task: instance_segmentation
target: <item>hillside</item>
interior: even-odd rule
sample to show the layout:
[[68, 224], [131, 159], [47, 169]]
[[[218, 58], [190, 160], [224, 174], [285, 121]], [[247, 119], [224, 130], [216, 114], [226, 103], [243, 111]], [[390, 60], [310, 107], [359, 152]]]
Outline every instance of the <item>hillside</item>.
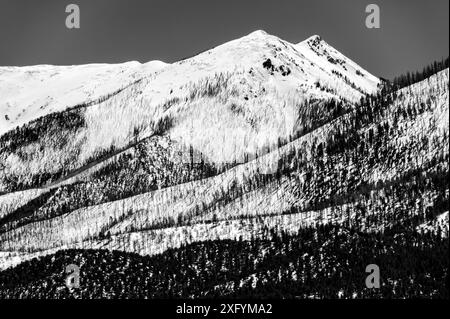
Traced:
[[[33, 105], [26, 109], [27, 120], [14, 122], [0, 137], [0, 269], [16, 266], [0, 274], [0, 285], [10, 276], [17, 276], [22, 262], [34, 269], [48, 268], [48, 277], [62, 276], [46, 265], [50, 257], [62, 260], [77, 258], [98, 262], [112, 251], [126, 259], [141, 259], [146, 266], [155, 258], [170, 265], [172, 254], [185, 254], [191, 249], [209, 255], [218, 247], [238, 245], [245, 256], [247, 249], [262, 250], [285, 237], [287, 246], [267, 252], [269, 260], [262, 269], [250, 269], [236, 280], [245, 281], [245, 276], [262, 278], [266, 266], [278, 258], [286, 258], [299, 267], [307, 267], [308, 261], [295, 248], [305, 236], [323, 236], [322, 240], [300, 249], [326, 249], [326, 256], [314, 255], [318, 258], [340, 259], [332, 273], [347, 263], [360, 267], [368, 258], [346, 259], [338, 251], [368, 247], [381, 238], [388, 254], [376, 253], [381, 263], [396, 255], [389, 267], [391, 284], [398, 279], [407, 291], [393, 292], [389, 284], [378, 296], [356, 289], [285, 291], [288, 282], [273, 281], [285, 295], [308, 297], [366, 297], [443, 296], [449, 292], [425, 279], [413, 264], [428, 253], [429, 263], [448, 247], [448, 240], [449, 69], [437, 70], [427, 78], [400, 89], [390, 87], [333, 48], [317, 35], [297, 44], [292, 44], [261, 31], [257, 31], [172, 65], [156, 62], [145, 65], [136, 63], [114, 66], [59, 67], [42, 66], [34, 79], [14, 87], [9, 101]], [[248, 290], [226, 288], [233, 275], [211, 288], [173, 293], [180, 296], [210, 296], [220, 292], [234, 296], [258, 295], [268, 291], [267, 282]], [[41, 79], [51, 89], [51, 73], [58, 69], [59, 83], [77, 98], [54, 91], [51, 107], [36, 111], [44, 90], [31, 94], [26, 87]], [[66, 293], [41, 288], [47, 275], [35, 281], [16, 283], [5, 294], [13, 295], [37, 285], [39, 293], [65, 297]], [[396, 274], [394, 270], [404, 258], [410, 258], [414, 280], [425, 288], [408, 287], [407, 273]], [[32, 67], [11, 69], [0, 68], [0, 83], [24, 76]], [[446, 277], [449, 262], [441, 259], [430, 274], [436, 280]], [[75, 81], [85, 67], [99, 81]], [[332, 263], [311, 263], [313, 275]], [[407, 252], [409, 239], [421, 244], [417, 250]], [[206, 282], [209, 268], [199, 263], [199, 270]], [[343, 245], [337, 248], [324, 239], [331, 237]], [[293, 268], [283, 263], [280, 269], [292, 275]], [[257, 263], [261, 258], [253, 256], [246, 263]], [[175, 285], [172, 280], [161, 279], [161, 284]], [[114, 272], [110, 261], [105, 271]], [[84, 85], [79, 94], [76, 85]]]
[[[273, 234], [265, 240], [239, 241], [209, 241], [190, 245], [155, 256], [142, 256], [137, 254], [103, 250], [78, 250], [62, 251], [50, 256], [26, 262], [15, 268], [0, 273], [0, 298], [81, 298], [86, 299], [109, 298], [245, 298], [307, 298], [311, 299], [326, 298], [415, 298], [448, 298], [448, 292], [442, 284], [448, 279], [448, 259], [445, 255], [448, 250], [448, 240], [433, 236], [395, 236], [391, 234], [363, 236], [351, 231], [343, 230], [333, 226], [317, 228], [302, 228], [296, 235]], [[383, 266], [383, 282], [380, 289], [375, 290], [367, 289], [364, 284], [365, 274], [364, 270], [367, 260]], [[64, 267], [72, 263], [80, 264], [80, 288], [69, 291], [65, 286]], [[421, 269], [415, 266], [421, 263]]]
[[60, 66], [42, 65], [22, 67], [0, 67], [0, 95], [2, 99], [0, 106], [0, 134], [20, 126], [45, 115], [64, 110], [69, 107], [85, 103], [92, 103], [104, 96], [116, 92], [153, 73], [165, 67], [165, 63], [158, 61], [152, 61], [143, 65], [137, 62], [130, 62], [116, 65], [102, 64], [95, 64], [76, 66]]

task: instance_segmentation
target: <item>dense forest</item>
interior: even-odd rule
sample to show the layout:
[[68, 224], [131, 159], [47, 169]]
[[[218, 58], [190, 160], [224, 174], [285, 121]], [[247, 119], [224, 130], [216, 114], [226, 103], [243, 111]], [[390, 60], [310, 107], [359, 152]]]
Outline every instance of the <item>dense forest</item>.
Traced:
[[391, 83], [393, 90], [397, 90], [411, 85], [421, 81], [428, 78], [433, 75], [447, 68], [450, 66], [449, 57], [444, 60], [443, 58], [441, 61], [435, 61], [427, 66], [421, 71], [412, 72], [408, 72], [399, 76], [395, 77]]
[[[219, 297], [238, 298], [242, 297], [275, 298], [449, 298], [448, 273], [449, 262], [448, 253], [448, 238], [442, 238], [440, 230], [436, 234], [409, 232], [401, 234], [389, 231], [382, 233], [362, 233], [353, 228], [342, 228], [331, 224], [301, 229], [294, 235], [270, 232], [266, 239], [255, 238], [249, 241], [209, 241], [169, 250], [160, 255], [149, 257], [115, 251], [95, 250], [76, 250], [60, 251], [56, 254], [25, 262], [17, 267], [0, 273], [0, 298], [206, 298]], [[80, 288], [70, 291], [65, 285], [65, 269], [68, 264], [80, 265]], [[380, 269], [380, 289], [368, 289], [364, 281], [368, 275], [364, 270], [368, 264], [377, 264]]]

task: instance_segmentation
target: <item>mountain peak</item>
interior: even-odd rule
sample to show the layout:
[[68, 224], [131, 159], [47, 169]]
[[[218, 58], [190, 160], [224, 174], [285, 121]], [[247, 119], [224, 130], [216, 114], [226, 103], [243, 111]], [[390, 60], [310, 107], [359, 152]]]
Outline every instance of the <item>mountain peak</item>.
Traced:
[[314, 35], [310, 36], [307, 40], [306, 38], [306, 41], [321, 41], [322, 39], [320, 35]]
[[303, 41], [297, 44], [307, 44], [311, 47], [316, 47], [322, 43], [324, 43], [325, 42], [320, 35], [313, 35]]
[[268, 35], [268, 33], [263, 30], [259, 29], [254, 31], [249, 34], [248, 33], [248, 37], [264, 37]]
[[340, 77], [344, 76], [366, 92], [375, 92], [380, 81], [379, 79], [368, 72], [356, 63], [344, 55], [329, 44], [318, 35], [314, 35], [296, 45], [297, 49], [301, 51], [307, 58], [323, 68], [327, 69], [329, 73], [334, 74], [334, 76]]

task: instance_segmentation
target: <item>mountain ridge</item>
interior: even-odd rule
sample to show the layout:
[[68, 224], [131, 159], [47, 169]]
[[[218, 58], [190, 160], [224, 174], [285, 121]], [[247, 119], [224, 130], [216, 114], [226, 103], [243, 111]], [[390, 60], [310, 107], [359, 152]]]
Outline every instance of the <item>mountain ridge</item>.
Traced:
[[[82, 82], [86, 78], [91, 82], [97, 78], [103, 82], [113, 79], [115, 83], [109, 86], [116, 89], [124, 87], [134, 79], [144, 78], [167, 67], [188, 63], [207, 53], [208, 54], [223, 47], [229, 47], [236, 43], [251, 42], [268, 42], [272, 45], [278, 42], [292, 46], [294, 45], [269, 34], [262, 30], [258, 30], [240, 38], [225, 43], [191, 58], [170, 64], [157, 60], [144, 63], [133, 61], [117, 64], [103, 64], [99, 63], [76, 66], [64, 66], [42, 65], [18, 67], [0, 67], [0, 82], [4, 89], [0, 93], [6, 100], [0, 106], [0, 123], [2, 128], [0, 134], [17, 126], [22, 125], [31, 119], [57, 111], [86, 101], [93, 89]], [[64, 77], [64, 72], [68, 72], [67, 79], [73, 86], [81, 88], [87, 92], [85, 96], [71, 98], [67, 97], [59, 102], [54, 100], [55, 91], [45, 91], [45, 86], [52, 86], [56, 83], [51, 77]], [[35, 86], [40, 84], [38, 96], [29, 95], [18, 99], [16, 98], [22, 94], [16, 90], [29, 90], [30, 85]], [[103, 89], [95, 83], [95, 92], [101, 90], [103, 95], [110, 93], [115, 90], [107, 87]], [[17, 80], [20, 84], [12, 80], [10, 76], [17, 72], [24, 73]], [[65, 90], [70, 93], [73, 88], [69, 87], [65, 88], [59, 84], [62, 88], [58, 91]], [[23, 114], [15, 112], [14, 109], [20, 109], [25, 106]], [[27, 108], [31, 108], [30, 112], [36, 113], [27, 118]], [[227, 60], [226, 55], [216, 60]], [[123, 78], [116, 78], [121, 73], [125, 74]], [[49, 73], [49, 75], [39, 74], [43, 72]], [[31, 81], [27, 89], [27, 81]], [[50, 109], [44, 112], [42, 108]], [[231, 58], [231, 61], [240, 59]], [[252, 53], [247, 47], [247, 52]], [[216, 72], [221, 72], [219, 67]], [[17, 124], [11, 123], [18, 120]], [[376, 89], [376, 85], [370, 89]], [[57, 83], [62, 81], [58, 78]], [[42, 86], [39, 82], [44, 82]], [[250, 54], [241, 54], [245, 56]]]

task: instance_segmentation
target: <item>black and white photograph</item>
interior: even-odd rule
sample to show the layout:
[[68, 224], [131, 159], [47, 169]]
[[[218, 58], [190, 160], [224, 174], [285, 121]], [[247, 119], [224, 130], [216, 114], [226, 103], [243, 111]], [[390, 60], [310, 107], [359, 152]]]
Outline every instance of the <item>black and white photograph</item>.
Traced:
[[[236, 0], [0, 0], [0, 300], [111, 299], [182, 300], [170, 312], [208, 317], [229, 312], [255, 318], [274, 313], [270, 300], [339, 300], [449, 299], [449, 0], [282, 0], [278, 1]], [[211, 308], [206, 302], [213, 300], [231, 300]], [[188, 301], [205, 300], [205, 306], [191, 306]]]

